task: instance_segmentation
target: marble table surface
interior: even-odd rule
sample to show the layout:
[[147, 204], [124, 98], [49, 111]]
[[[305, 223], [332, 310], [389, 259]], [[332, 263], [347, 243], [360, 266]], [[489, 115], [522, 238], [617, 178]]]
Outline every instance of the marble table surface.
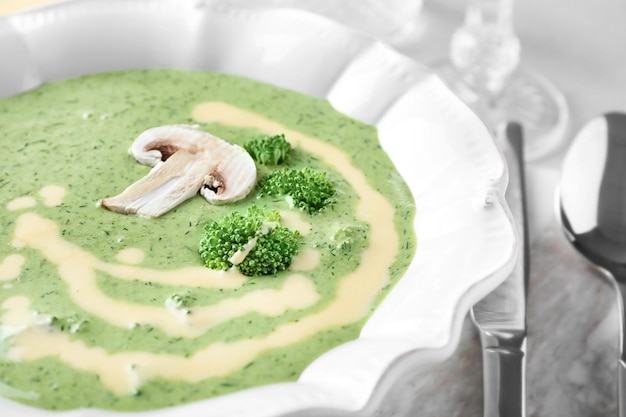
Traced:
[[[595, 417], [616, 415], [616, 359], [618, 347], [618, 320], [615, 294], [609, 282], [586, 263], [565, 240], [555, 216], [554, 198], [561, 160], [572, 135], [590, 118], [609, 110], [626, 110], [626, 3], [622, 0], [519, 0], [515, 7], [515, 26], [523, 46], [522, 61], [553, 81], [566, 96], [572, 117], [563, 146], [551, 155], [527, 165], [531, 254], [531, 273], [528, 310], [527, 415], [533, 417]], [[392, 386], [381, 406], [371, 413], [377, 417], [418, 416], [423, 417], [476, 417], [482, 415], [482, 366], [479, 340], [471, 322], [466, 319], [456, 353], [445, 362], [407, 374]], [[451, 33], [461, 23], [466, 0], [426, 0], [414, 33], [396, 46], [400, 51], [426, 64], [445, 58]], [[0, 0], [0, 11], [5, 13], [51, 0]]]
[[[527, 415], [533, 417], [595, 417], [616, 415], [616, 368], [618, 324], [615, 293], [608, 280], [582, 260], [565, 239], [556, 221], [549, 224], [540, 236], [534, 239], [531, 250], [532, 262], [528, 304]], [[388, 398], [374, 414], [378, 417], [401, 416], [440, 417], [482, 416], [482, 368], [480, 342], [471, 322], [467, 318], [455, 355], [443, 363], [409, 374], [389, 391]]]

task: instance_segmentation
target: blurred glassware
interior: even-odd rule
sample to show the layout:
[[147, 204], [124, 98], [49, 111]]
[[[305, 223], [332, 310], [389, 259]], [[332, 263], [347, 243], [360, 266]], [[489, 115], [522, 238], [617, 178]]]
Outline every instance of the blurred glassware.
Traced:
[[314, 12], [352, 27], [391, 44], [399, 44], [419, 31], [419, 17], [423, 4], [423, 0], [215, 0], [213, 1], [249, 7], [277, 7], [298, 8]]
[[445, 62], [436, 63], [433, 68], [464, 101], [466, 101], [493, 131], [503, 122], [516, 121], [523, 125], [527, 137], [525, 145], [526, 160], [535, 160], [545, 156], [559, 146], [564, 138], [569, 116], [567, 104], [562, 94], [544, 77], [530, 69], [520, 66], [521, 48], [520, 41], [514, 31], [512, 18], [514, 5], [514, 0], [468, 0], [464, 22], [453, 34], [450, 45], [449, 56]]

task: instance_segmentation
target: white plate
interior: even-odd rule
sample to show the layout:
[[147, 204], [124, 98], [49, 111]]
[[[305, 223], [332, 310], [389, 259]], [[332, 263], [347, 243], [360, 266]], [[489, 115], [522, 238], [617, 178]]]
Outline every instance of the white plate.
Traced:
[[[238, 74], [315, 96], [326, 97], [338, 110], [378, 128], [381, 141], [412, 190], [417, 206], [415, 226], [419, 246], [412, 266], [365, 325], [359, 338], [332, 350], [309, 366], [297, 382], [265, 386], [178, 407], [128, 415], [136, 416], [217, 416], [342, 415], [355, 410], [366, 414], [377, 408], [391, 384], [408, 370], [438, 362], [452, 355], [458, 341], [461, 323], [471, 306], [499, 284], [512, 269], [517, 247], [516, 233], [503, 197], [507, 176], [505, 163], [490, 134], [480, 120], [426, 68], [366, 36], [308, 12], [285, 9], [241, 9], [199, 0], [81, 0], [35, 9], [0, 20], [0, 98], [35, 87], [43, 82], [103, 71], [138, 68], [172, 67], [213, 70]], [[54, 414], [0, 399], [3, 415], [38, 416], [117, 416], [125, 414], [94, 410], [82, 410]]]

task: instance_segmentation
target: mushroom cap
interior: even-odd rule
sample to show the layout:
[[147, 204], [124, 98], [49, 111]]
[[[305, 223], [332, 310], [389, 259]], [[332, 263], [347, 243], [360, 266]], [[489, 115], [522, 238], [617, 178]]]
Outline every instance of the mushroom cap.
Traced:
[[134, 214], [151, 217], [157, 217], [200, 192], [210, 204], [225, 204], [243, 199], [250, 193], [256, 182], [256, 166], [253, 159], [242, 147], [233, 144], [202, 130], [196, 125], [167, 125], [149, 129], [141, 133], [133, 143], [129, 151], [139, 163], [154, 167], [147, 175], [129, 186], [120, 195], [100, 200], [100, 204], [107, 209], [126, 214]]
[[205, 178], [204, 185], [200, 188], [200, 193], [209, 203], [217, 205], [230, 203], [241, 199], [249, 194], [255, 186], [257, 173], [255, 163], [246, 150], [236, 145], [232, 145], [227, 154], [220, 158], [220, 162]]
[[148, 129], [141, 133], [135, 140], [128, 151], [139, 163], [149, 166], [154, 166], [161, 161], [165, 161], [173, 154], [180, 149], [193, 153], [201, 152], [201, 147], [209, 147], [213, 143], [223, 140], [199, 129], [199, 125], [195, 125], [178, 124], [176, 125], [166, 125]]

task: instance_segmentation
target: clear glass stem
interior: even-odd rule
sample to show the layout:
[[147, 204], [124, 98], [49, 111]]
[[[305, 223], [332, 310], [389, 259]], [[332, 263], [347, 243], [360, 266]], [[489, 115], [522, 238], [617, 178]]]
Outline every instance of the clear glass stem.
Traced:
[[450, 59], [466, 86], [478, 96], [487, 97], [495, 97], [501, 92], [507, 79], [519, 64], [521, 49], [519, 40], [515, 34], [512, 21], [514, 0], [468, 0], [464, 24], [453, 34], [451, 42]]
[[452, 35], [448, 60], [432, 67], [453, 92], [457, 94], [477, 114], [487, 127], [495, 131], [500, 125], [514, 121], [522, 125], [525, 133], [525, 160], [535, 160], [548, 154], [562, 143], [569, 118], [568, 108], [564, 96], [549, 80], [525, 65], [520, 65], [521, 51], [520, 41], [515, 33], [513, 25], [514, 0], [467, 0], [467, 5], [464, 22]]

